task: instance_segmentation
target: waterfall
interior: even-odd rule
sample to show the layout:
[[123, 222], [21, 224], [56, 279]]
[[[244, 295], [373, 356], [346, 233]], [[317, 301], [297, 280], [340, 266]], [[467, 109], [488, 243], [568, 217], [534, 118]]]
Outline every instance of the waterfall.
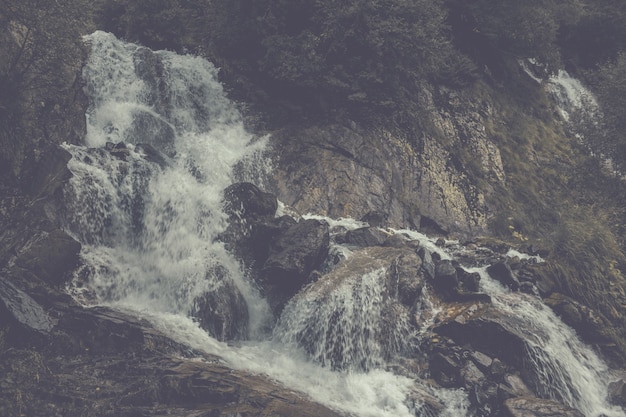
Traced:
[[[263, 170], [264, 139], [257, 140], [245, 131], [237, 110], [227, 99], [217, 79], [217, 70], [207, 61], [197, 57], [179, 55], [169, 52], [154, 52], [139, 46], [122, 42], [105, 32], [96, 32], [85, 39], [91, 48], [91, 55], [83, 74], [91, 103], [87, 116], [86, 146], [65, 145], [73, 157], [68, 165], [74, 175], [65, 191], [65, 199], [71, 208], [66, 220], [67, 228], [83, 245], [82, 257], [85, 265], [78, 275], [72, 291], [93, 298], [96, 302], [115, 303], [140, 309], [192, 315], [206, 299], [220, 299], [223, 306], [237, 308], [243, 296], [249, 312], [251, 332], [258, 331], [269, 316], [266, 304], [246, 280], [239, 264], [217, 239], [226, 226], [226, 218], [221, 207], [222, 190], [237, 179], [232, 167], [242, 163]], [[241, 293], [241, 298], [230, 295], [232, 285]], [[227, 316], [228, 311], [215, 313]], [[82, 285], [88, 281], [88, 290]]]
[[598, 107], [596, 100], [592, 93], [582, 85], [581, 81], [571, 76], [566, 70], [559, 70], [557, 73], [549, 78], [546, 84], [546, 89], [552, 96], [555, 101], [564, 120], [569, 122], [571, 113], [581, 110], [591, 112], [597, 111]]
[[[86, 305], [103, 304], [139, 315], [176, 340], [197, 349], [220, 356], [230, 367], [262, 373], [346, 415], [362, 417], [456, 417], [470, 414], [468, 394], [461, 389], [442, 389], [416, 375], [394, 372], [396, 355], [418, 355], [421, 343], [440, 312], [424, 288], [413, 310], [390, 301], [389, 267], [379, 262], [374, 255], [360, 265], [349, 264], [353, 249], [334, 242], [332, 255], [343, 260], [325, 265], [332, 279], [321, 279], [302, 290], [286, 306], [274, 329], [269, 307], [238, 262], [218, 239], [228, 224], [222, 208], [222, 191], [233, 182], [245, 180], [259, 184], [271, 168], [264, 154], [266, 138], [257, 138], [246, 132], [236, 107], [228, 100], [217, 78], [217, 68], [202, 58], [149, 49], [121, 41], [102, 31], [85, 37], [92, 51], [84, 72], [85, 90], [90, 100], [85, 146], [63, 145], [73, 155], [67, 166], [74, 175], [64, 189], [65, 229], [82, 243], [81, 264], [68, 291]], [[605, 403], [607, 369], [600, 359], [536, 299], [503, 289], [488, 277], [483, 267], [475, 269], [482, 275], [483, 290], [491, 295], [495, 306], [515, 318], [529, 335], [526, 355], [540, 395], [575, 406], [590, 415], [624, 416]], [[389, 230], [403, 235], [444, 260], [454, 260], [459, 253], [436, 245], [434, 240], [411, 230]], [[367, 225], [350, 219], [335, 220], [308, 215], [328, 222], [333, 228], [354, 229]], [[410, 314], [424, 314], [422, 328], [412, 325]], [[237, 338], [236, 345], [225, 343]]]
[[481, 289], [491, 295], [493, 305], [500, 311], [512, 318], [519, 332], [526, 334], [526, 348], [525, 367], [530, 373], [533, 384], [538, 395], [559, 401], [581, 411], [588, 416], [624, 416], [624, 412], [618, 408], [607, 404], [607, 396], [609, 380], [607, 376], [610, 371], [593, 350], [580, 341], [574, 330], [564, 324], [555, 313], [537, 298], [526, 294], [512, 292], [491, 278], [484, 267], [467, 268], [468, 272], [478, 272], [481, 277]]

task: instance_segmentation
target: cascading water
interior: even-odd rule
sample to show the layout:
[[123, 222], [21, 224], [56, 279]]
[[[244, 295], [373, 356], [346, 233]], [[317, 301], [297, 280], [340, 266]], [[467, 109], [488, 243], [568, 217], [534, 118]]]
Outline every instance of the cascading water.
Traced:
[[[384, 284], [388, 270], [372, 256], [368, 271], [347, 266], [348, 273], [326, 290], [321, 280], [294, 297], [286, 307], [273, 333], [268, 305], [248, 281], [238, 261], [218, 242], [227, 220], [221, 206], [222, 190], [235, 181], [259, 179], [269, 169], [263, 157], [265, 141], [248, 135], [234, 106], [226, 99], [214, 67], [202, 58], [155, 51], [119, 41], [111, 35], [98, 31], [86, 39], [92, 48], [90, 60], [84, 71], [87, 93], [92, 103], [87, 116], [88, 130], [85, 146], [65, 145], [73, 157], [68, 165], [74, 176], [65, 190], [66, 229], [82, 243], [82, 265], [70, 291], [87, 304], [103, 303], [139, 314], [174, 339], [223, 358], [230, 366], [265, 374], [345, 414], [364, 417], [468, 416], [468, 395], [461, 390], [435, 388], [426, 381], [396, 374], [387, 368], [395, 355], [407, 350], [419, 350], [419, 344], [438, 311], [425, 312], [433, 307], [425, 287], [416, 310], [424, 312], [424, 328], [411, 329], [407, 312], [389, 303], [389, 286]], [[625, 416], [605, 403], [606, 381], [601, 377], [607, 368], [552, 312], [531, 298], [499, 288], [481, 269], [483, 289], [491, 294], [495, 306], [517, 318], [533, 336], [529, 338], [527, 357], [541, 395], [555, 398], [582, 410], [588, 415]], [[392, 231], [421, 242], [421, 246], [447, 260], [456, 255], [435, 245], [431, 239], [412, 231]], [[335, 245], [333, 255], [350, 260], [351, 251], [343, 246]], [[346, 229], [362, 227], [362, 222], [327, 220]], [[200, 328], [202, 317], [220, 324]], [[241, 339], [236, 347], [215, 339]], [[427, 397], [441, 406], [429, 406]], [[392, 321], [379, 318], [390, 314]]]
[[153, 52], [145, 48], [121, 42], [109, 34], [97, 32], [87, 38], [92, 48], [91, 58], [84, 71], [87, 93], [92, 101], [87, 117], [88, 130], [85, 147], [66, 145], [73, 157], [68, 166], [74, 174], [65, 196], [72, 213], [67, 218], [67, 227], [84, 245], [82, 256], [86, 264], [78, 278], [89, 281], [89, 287], [98, 302], [115, 302], [146, 310], [192, 314], [206, 294], [227, 297], [233, 284], [246, 300], [250, 313], [252, 330], [258, 329], [268, 316], [266, 305], [245, 280], [239, 264], [215, 238], [225, 229], [226, 219], [221, 207], [222, 190], [236, 180], [232, 166], [247, 161], [262, 162], [263, 140], [256, 141], [244, 130], [237, 111], [226, 98], [216, 78], [217, 70], [208, 62], [199, 58], [166, 52]]
[[[73, 157], [68, 165], [74, 176], [64, 191], [67, 210], [65, 215], [66, 229], [82, 243], [82, 264], [69, 291], [86, 304], [105, 304], [141, 315], [167, 334], [181, 342], [224, 358], [231, 366], [265, 374], [310, 395], [313, 399], [349, 414], [361, 416], [402, 416], [429, 415], [418, 400], [406, 400], [416, 387], [412, 380], [381, 369], [373, 369], [369, 372], [334, 372], [310, 361], [298, 348], [268, 339], [269, 308], [246, 278], [241, 266], [216, 238], [227, 226], [221, 203], [223, 189], [235, 181], [259, 179], [266, 168], [263, 156], [264, 140], [254, 138], [246, 132], [235, 108], [225, 97], [214, 67], [201, 58], [154, 51], [124, 42], [107, 33], [97, 32], [86, 38], [91, 47], [90, 59], [84, 71], [86, 91], [92, 103], [87, 115], [88, 129], [85, 146], [65, 145]], [[216, 321], [236, 320], [230, 330], [242, 328], [249, 316], [249, 333], [235, 334], [212, 328], [214, 336], [226, 339], [240, 338], [239, 347], [228, 346], [212, 337], [188, 316], [200, 316], [203, 300]], [[448, 399], [448, 415], [452, 416], [465, 407], [464, 396], [443, 389], [435, 394]]]

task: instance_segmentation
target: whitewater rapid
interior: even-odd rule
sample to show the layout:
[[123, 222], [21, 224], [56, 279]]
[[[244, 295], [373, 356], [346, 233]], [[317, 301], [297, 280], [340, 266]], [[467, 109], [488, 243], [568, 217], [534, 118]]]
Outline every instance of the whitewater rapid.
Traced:
[[[357, 279], [359, 288], [341, 286], [321, 307], [318, 300], [303, 296], [287, 306], [276, 330], [268, 306], [240, 264], [218, 239], [228, 224], [222, 208], [222, 191], [236, 181], [249, 181], [261, 185], [272, 167], [265, 155], [267, 140], [247, 133], [235, 105], [229, 101], [218, 79], [218, 70], [204, 58], [152, 50], [119, 40], [109, 33], [97, 32], [85, 38], [92, 51], [83, 75], [91, 105], [86, 116], [88, 128], [84, 146], [64, 145], [73, 156], [68, 165], [74, 176], [63, 193], [69, 209], [65, 216], [66, 230], [82, 243], [82, 265], [68, 291], [86, 305], [107, 305], [146, 318], [167, 335], [198, 350], [218, 355], [231, 367], [264, 374], [293, 389], [304, 392], [314, 400], [346, 414], [362, 417], [410, 417], [431, 415], [413, 393], [423, 391], [445, 405], [441, 417], [467, 416], [470, 404], [464, 390], [434, 388], [427, 382], [395, 374], [387, 368], [380, 346], [370, 345], [366, 336], [381, 331], [369, 315], [380, 314], [383, 269]], [[543, 374], [559, 372], [581, 382], [562, 384], [545, 380], [546, 394], [579, 408], [589, 415], [625, 416], [605, 404], [606, 380], [598, 382], [606, 368], [590, 349], [582, 344], [548, 309], [497, 286], [480, 269], [484, 290], [490, 293], [497, 303], [541, 335], [559, 333], [559, 337], [539, 337], [532, 357]], [[198, 298], [207, 293], [221, 294], [231, 283], [246, 301], [251, 324], [247, 337], [233, 345], [213, 339], [193, 318]], [[303, 321], [334, 316], [342, 305], [339, 329], [352, 329], [342, 335], [320, 326], [319, 330], [333, 347], [350, 349], [346, 363], [333, 364], [324, 351], [306, 352], [297, 346], [295, 339]], [[419, 241], [421, 246], [445, 259], [454, 259], [454, 252], [437, 246], [433, 240], [415, 231], [393, 231]], [[309, 215], [345, 229], [355, 229], [366, 224], [349, 219], [335, 220]], [[351, 250], [337, 244], [333, 249], [348, 258]], [[398, 326], [398, 341], [405, 335], [405, 326]], [[584, 389], [594, 383], [598, 388]], [[329, 325], [321, 319], [319, 326]]]

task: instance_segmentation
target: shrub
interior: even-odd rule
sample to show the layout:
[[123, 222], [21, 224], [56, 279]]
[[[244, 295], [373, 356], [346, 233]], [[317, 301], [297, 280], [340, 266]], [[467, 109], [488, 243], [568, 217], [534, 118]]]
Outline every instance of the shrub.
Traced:
[[226, 57], [248, 72], [257, 72], [277, 89], [306, 89], [319, 99], [321, 95], [327, 100], [378, 106], [382, 108], [397, 108], [416, 92], [421, 81], [444, 78], [458, 82], [465, 78], [471, 78], [472, 65], [453, 49], [449, 38], [445, 22], [446, 14], [441, 1], [377, 0], [370, 1], [358, 0], [337, 1], [333, 0], [301, 1], [269, 0], [246, 1], [213, 0], [214, 20], [209, 30], [211, 48], [221, 56]]

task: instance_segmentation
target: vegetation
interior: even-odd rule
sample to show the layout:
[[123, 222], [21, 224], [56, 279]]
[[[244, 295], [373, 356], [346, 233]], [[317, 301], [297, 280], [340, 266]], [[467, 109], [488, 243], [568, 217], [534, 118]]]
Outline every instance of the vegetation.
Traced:
[[32, 142], [60, 132], [59, 116], [66, 113], [73, 98], [73, 89], [82, 60], [83, 51], [80, 36], [85, 29], [89, 8], [79, 0], [0, 0], [0, 86], [0, 168], [0, 174], [17, 174], [28, 147], [27, 136]]

